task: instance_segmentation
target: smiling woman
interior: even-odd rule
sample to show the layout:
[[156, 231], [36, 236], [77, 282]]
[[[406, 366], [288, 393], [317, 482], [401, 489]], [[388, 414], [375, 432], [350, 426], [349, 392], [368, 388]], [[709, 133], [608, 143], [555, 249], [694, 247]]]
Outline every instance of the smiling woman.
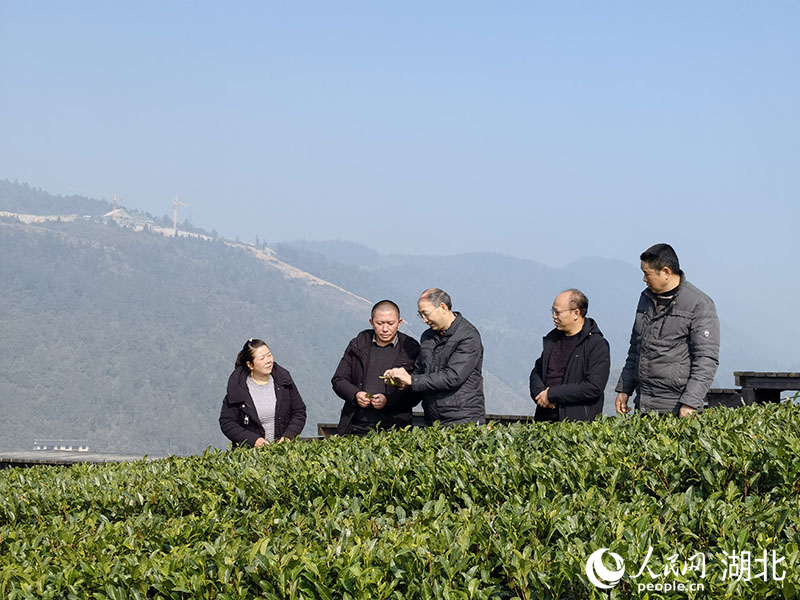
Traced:
[[288, 371], [276, 363], [268, 346], [263, 340], [251, 338], [243, 346], [237, 357], [235, 368], [228, 381], [227, 392], [222, 404], [219, 420], [221, 431], [236, 445], [249, 445], [256, 448], [267, 445], [276, 440], [280, 442], [296, 437], [303, 429], [306, 419], [306, 407]]

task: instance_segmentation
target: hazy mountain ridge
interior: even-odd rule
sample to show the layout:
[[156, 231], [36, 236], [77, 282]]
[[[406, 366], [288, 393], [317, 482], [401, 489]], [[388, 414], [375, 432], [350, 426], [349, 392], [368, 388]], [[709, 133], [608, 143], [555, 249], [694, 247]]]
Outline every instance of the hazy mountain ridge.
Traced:
[[77, 195], [65, 196], [52, 195], [38, 188], [34, 188], [26, 183], [11, 182], [7, 180], [0, 180], [0, 211], [55, 215], [67, 215], [72, 214], [99, 217], [111, 210], [114, 205], [104, 200], [96, 200]]

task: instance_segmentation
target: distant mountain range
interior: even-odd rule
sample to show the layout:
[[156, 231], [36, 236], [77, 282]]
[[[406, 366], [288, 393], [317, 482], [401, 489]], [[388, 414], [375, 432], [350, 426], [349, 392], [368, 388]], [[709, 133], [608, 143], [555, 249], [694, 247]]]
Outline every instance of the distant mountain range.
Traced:
[[[224, 447], [227, 441], [218, 430], [217, 415], [234, 359], [245, 339], [258, 336], [268, 341], [278, 362], [290, 370], [310, 410], [305, 434], [315, 435], [317, 422], [337, 421], [342, 402], [330, 390], [330, 378], [349, 339], [368, 325], [370, 305], [381, 298], [393, 298], [402, 307], [405, 331], [417, 337], [425, 327], [416, 316], [416, 300], [421, 290], [437, 285], [451, 293], [455, 307], [480, 328], [485, 348], [487, 412], [526, 414], [534, 409], [527, 391], [528, 374], [541, 349], [541, 338], [552, 326], [549, 310], [554, 295], [568, 287], [580, 287], [590, 299], [590, 312], [612, 345], [612, 375], [606, 405], [613, 403], [612, 388], [623, 361], [641, 281], [637, 267], [619, 261], [584, 259], [561, 269], [488, 252], [453, 256], [384, 256], [361, 244], [339, 241], [249, 245], [229, 241], [186, 225], [178, 237], [164, 220], [128, 209], [129, 214], [140, 215], [139, 224], [118, 225], [109, 203], [76, 196], [54, 196], [25, 185], [0, 180], [0, 340], [0, 393], [6, 418], [0, 432], [0, 449], [29, 449], [37, 438], [87, 439], [91, 450], [158, 454], [199, 452], [208, 446]], [[786, 351], [745, 339], [723, 316], [723, 347], [717, 385], [732, 385], [731, 371], [752, 368], [787, 369]], [[50, 216], [51, 220], [23, 218], [19, 215]]]

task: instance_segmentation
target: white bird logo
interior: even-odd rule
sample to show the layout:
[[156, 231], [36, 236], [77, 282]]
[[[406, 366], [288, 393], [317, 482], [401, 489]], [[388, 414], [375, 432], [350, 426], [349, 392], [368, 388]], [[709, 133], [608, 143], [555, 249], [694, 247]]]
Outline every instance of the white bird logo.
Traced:
[[603, 555], [609, 548], [601, 548], [591, 554], [587, 560], [585, 570], [588, 578], [592, 584], [601, 589], [610, 589], [617, 584], [624, 574], [625, 570], [624, 562], [621, 556], [612, 552], [607, 552], [615, 561], [615, 570], [611, 570], [606, 567], [602, 560]]

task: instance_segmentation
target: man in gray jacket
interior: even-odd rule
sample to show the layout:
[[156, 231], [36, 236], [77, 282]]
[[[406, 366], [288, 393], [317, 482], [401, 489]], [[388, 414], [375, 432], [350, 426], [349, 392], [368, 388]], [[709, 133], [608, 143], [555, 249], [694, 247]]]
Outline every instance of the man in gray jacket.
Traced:
[[630, 411], [628, 404], [629, 396], [637, 390], [636, 407], [644, 414], [650, 412], [678, 414], [682, 417], [703, 409], [705, 397], [713, 381], [719, 363], [720, 325], [712, 299], [686, 280], [674, 249], [667, 244], [655, 244], [640, 255], [641, 267], [647, 287], [641, 294], [632, 331], [627, 359], [617, 385], [616, 411], [623, 415]]
[[483, 390], [482, 368], [483, 348], [479, 331], [458, 312], [453, 312], [450, 296], [441, 289], [432, 288], [423, 292], [418, 301], [418, 314], [429, 328], [421, 336], [419, 353], [413, 375], [402, 368], [389, 369], [383, 374], [403, 386], [410, 386], [414, 392], [421, 394], [426, 424], [430, 425], [437, 420], [444, 426], [470, 422], [483, 423], [485, 419], [485, 404]]

